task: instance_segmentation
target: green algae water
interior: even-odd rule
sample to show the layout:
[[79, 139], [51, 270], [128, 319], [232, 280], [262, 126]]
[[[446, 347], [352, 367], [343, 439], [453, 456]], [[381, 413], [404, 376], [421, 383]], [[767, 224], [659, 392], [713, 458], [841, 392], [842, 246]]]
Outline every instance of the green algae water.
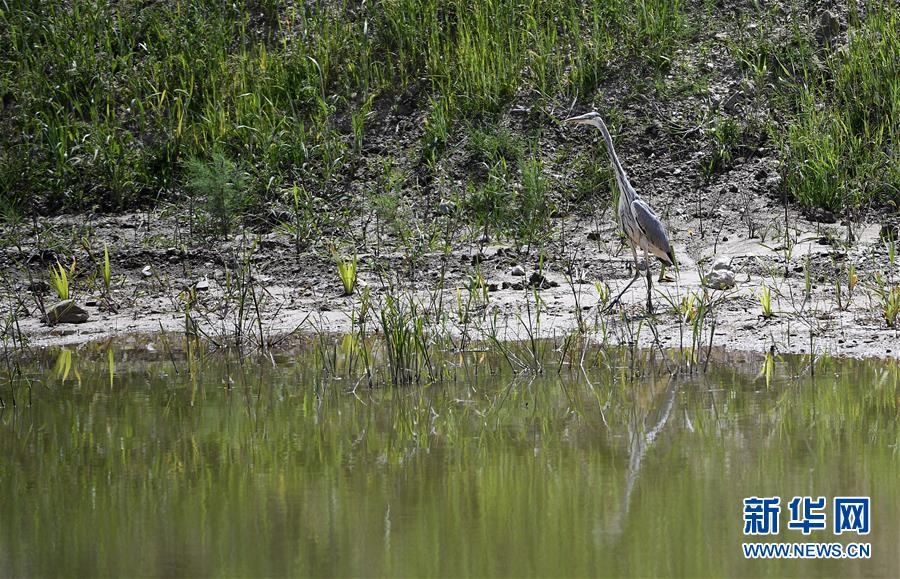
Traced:
[[[733, 356], [711, 364], [705, 373], [672, 372], [671, 361], [646, 353], [588, 353], [584, 364], [546, 367], [542, 374], [512, 373], [488, 353], [446, 354], [446, 378], [440, 384], [373, 388], [348, 377], [310, 347], [256, 359], [218, 354], [187, 358], [142, 350], [54, 351], [23, 364], [20, 378], [5, 377], [0, 390], [0, 576], [320, 576], [900, 576], [900, 428], [897, 421], [900, 372], [897, 362], [782, 359]], [[740, 546], [748, 541], [870, 543], [869, 559], [749, 560]], [[840, 496], [863, 496], [871, 499], [870, 534], [833, 533], [831, 500]], [[780, 533], [763, 537], [744, 536], [744, 498], [774, 496], [781, 497]], [[792, 496], [827, 497], [827, 528], [805, 535], [786, 528]]]

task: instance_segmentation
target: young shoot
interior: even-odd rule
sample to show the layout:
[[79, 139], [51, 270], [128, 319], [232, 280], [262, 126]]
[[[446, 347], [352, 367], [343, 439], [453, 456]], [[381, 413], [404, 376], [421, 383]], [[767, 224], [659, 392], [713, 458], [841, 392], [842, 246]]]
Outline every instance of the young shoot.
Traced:
[[107, 245], [104, 243], [104, 253], [102, 269], [102, 276], [104, 287], [104, 291], [107, 296], [110, 296], [111, 284], [111, 264]]
[[357, 256], [354, 254], [352, 258], [348, 259], [341, 259], [337, 261], [338, 273], [344, 289], [344, 295], [352, 295], [354, 292], [357, 280]]
[[609, 285], [604, 282], [599, 281], [595, 283], [595, 287], [598, 293], [598, 304], [601, 311], [607, 307], [610, 297], [610, 289]]
[[[51, 264], [50, 269], [50, 281], [52, 286], [61, 300], [67, 300], [70, 296], [70, 285], [69, 276], [65, 268], [57, 261], [55, 266]], [[74, 270], [74, 260], [72, 269]]]
[[771, 296], [771, 291], [768, 286], [762, 286], [759, 298], [762, 310], [762, 317], [765, 319], [770, 319], [773, 315]]

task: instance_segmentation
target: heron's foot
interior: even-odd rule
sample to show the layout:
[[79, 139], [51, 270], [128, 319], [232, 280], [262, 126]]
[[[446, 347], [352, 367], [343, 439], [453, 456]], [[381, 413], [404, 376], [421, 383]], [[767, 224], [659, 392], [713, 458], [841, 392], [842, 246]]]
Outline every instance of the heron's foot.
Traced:
[[658, 280], [659, 283], [668, 282], [672, 282], [676, 281], [676, 277], [664, 269], [660, 273]]

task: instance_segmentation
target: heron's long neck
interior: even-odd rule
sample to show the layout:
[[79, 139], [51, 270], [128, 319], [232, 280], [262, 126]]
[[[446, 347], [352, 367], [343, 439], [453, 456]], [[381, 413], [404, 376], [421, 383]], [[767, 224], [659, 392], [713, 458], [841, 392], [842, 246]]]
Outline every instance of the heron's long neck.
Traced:
[[630, 197], [633, 190], [628, 179], [627, 175], [616, 154], [612, 139], [603, 119], [597, 118], [599, 128], [602, 134], [606, 144], [607, 151], [614, 169], [616, 180], [620, 190], [620, 194]]

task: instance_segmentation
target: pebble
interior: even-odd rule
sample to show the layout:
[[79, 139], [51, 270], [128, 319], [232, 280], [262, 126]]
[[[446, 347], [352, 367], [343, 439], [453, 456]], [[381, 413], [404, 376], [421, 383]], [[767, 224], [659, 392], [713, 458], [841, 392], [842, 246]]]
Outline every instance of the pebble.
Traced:
[[210, 286], [207, 278], [204, 278], [204, 279], [197, 282], [195, 287], [197, 291], [208, 291]]
[[520, 277], [525, 275], [525, 269], [520, 265], [515, 265], [510, 271], [510, 275]]
[[146, 265], [141, 271], [142, 276], [148, 278], [152, 276], [152, 270], [150, 265]]

